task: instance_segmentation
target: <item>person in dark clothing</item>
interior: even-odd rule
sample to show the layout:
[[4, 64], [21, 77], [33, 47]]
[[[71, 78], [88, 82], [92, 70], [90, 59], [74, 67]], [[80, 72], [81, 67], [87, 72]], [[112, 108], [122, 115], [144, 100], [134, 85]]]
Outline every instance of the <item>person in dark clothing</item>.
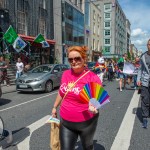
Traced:
[[147, 119], [150, 115], [150, 38], [147, 43], [147, 45], [148, 51], [147, 51], [141, 55], [140, 62], [140, 66], [138, 70], [137, 83], [138, 86], [141, 86], [141, 108], [143, 121], [142, 126], [143, 128], [147, 128], [148, 119], [147, 121]]
[[108, 81], [112, 81], [113, 79], [113, 64], [111, 60], [108, 62], [107, 69], [108, 67]]
[[6, 80], [7, 87], [8, 86], [10, 86], [9, 79], [7, 75], [7, 68], [8, 68], [7, 64], [4, 60], [4, 58], [2, 55], [0, 58], [0, 84], [3, 83], [4, 80]]

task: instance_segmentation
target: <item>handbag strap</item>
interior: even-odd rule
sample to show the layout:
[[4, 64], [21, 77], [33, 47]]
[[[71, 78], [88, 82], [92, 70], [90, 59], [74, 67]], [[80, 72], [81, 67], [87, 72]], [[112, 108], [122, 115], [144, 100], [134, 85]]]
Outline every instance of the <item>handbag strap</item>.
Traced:
[[91, 71], [90, 70], [86, 72], [75, 81], [72, 86], [68, 89], [63, 98], [61, 102], [62, 103], [64, 99], [70, 90], [75, 86], [77, 82], [87, 74]]

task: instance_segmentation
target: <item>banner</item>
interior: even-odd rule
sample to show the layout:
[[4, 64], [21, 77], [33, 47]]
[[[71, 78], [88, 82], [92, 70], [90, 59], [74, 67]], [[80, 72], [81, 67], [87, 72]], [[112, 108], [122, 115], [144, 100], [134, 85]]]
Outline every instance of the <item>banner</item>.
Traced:
[[19, 53], [27, 44], [18, 36], [14, 43], [13, 44], [13, 48]]
[[133, 64], [129, 62], [125, 62], [124, 65], [123, 69], [123, 73], [131, 75], [136, 75], [138, 72], [138, 68], [136, 68]]

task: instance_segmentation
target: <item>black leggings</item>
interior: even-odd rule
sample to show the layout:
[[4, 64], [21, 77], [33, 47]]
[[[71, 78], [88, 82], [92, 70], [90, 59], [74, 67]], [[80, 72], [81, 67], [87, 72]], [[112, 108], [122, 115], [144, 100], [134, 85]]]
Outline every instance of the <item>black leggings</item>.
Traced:
[[93, 150], [93, 140], [94, 134], [96, 130], [97, 123], [99, 114], [96, 115], [96, 116], [89, 120], [84, 122], [70, 122], [62, 119], [61, 122], [60, 130], [60, 134], [61, 150], [73, 150], [75, 149], [75, 145], [77, 141], [78, 137], [79, 136], [80, 136], [81, 142], [84, 150]]

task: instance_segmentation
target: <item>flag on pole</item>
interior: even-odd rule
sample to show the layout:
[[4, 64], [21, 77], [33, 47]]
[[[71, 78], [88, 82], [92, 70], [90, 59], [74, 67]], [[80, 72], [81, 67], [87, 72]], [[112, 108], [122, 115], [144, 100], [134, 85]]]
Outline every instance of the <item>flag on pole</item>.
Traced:
[[37, 43], [41, 43], [42, 45], [42, 47], [50, 47], [48, 43], [41, 34], [37, 34], [39, 35], [35, 38], [34, 42]]
[[6, 32], [3, 36], [3, 40], [4, 38], [9, 44], [13, 44], [18, 36], [16, 32], [13, 28], [12, 26], [9, 26], [8, 30]]
[[11, 25], [3, 36], [3, 39], [7, 41], [8, 43], [12, 45], [14, 49], [18, 52], [20, 52], [27, 44], [21, 39]]

